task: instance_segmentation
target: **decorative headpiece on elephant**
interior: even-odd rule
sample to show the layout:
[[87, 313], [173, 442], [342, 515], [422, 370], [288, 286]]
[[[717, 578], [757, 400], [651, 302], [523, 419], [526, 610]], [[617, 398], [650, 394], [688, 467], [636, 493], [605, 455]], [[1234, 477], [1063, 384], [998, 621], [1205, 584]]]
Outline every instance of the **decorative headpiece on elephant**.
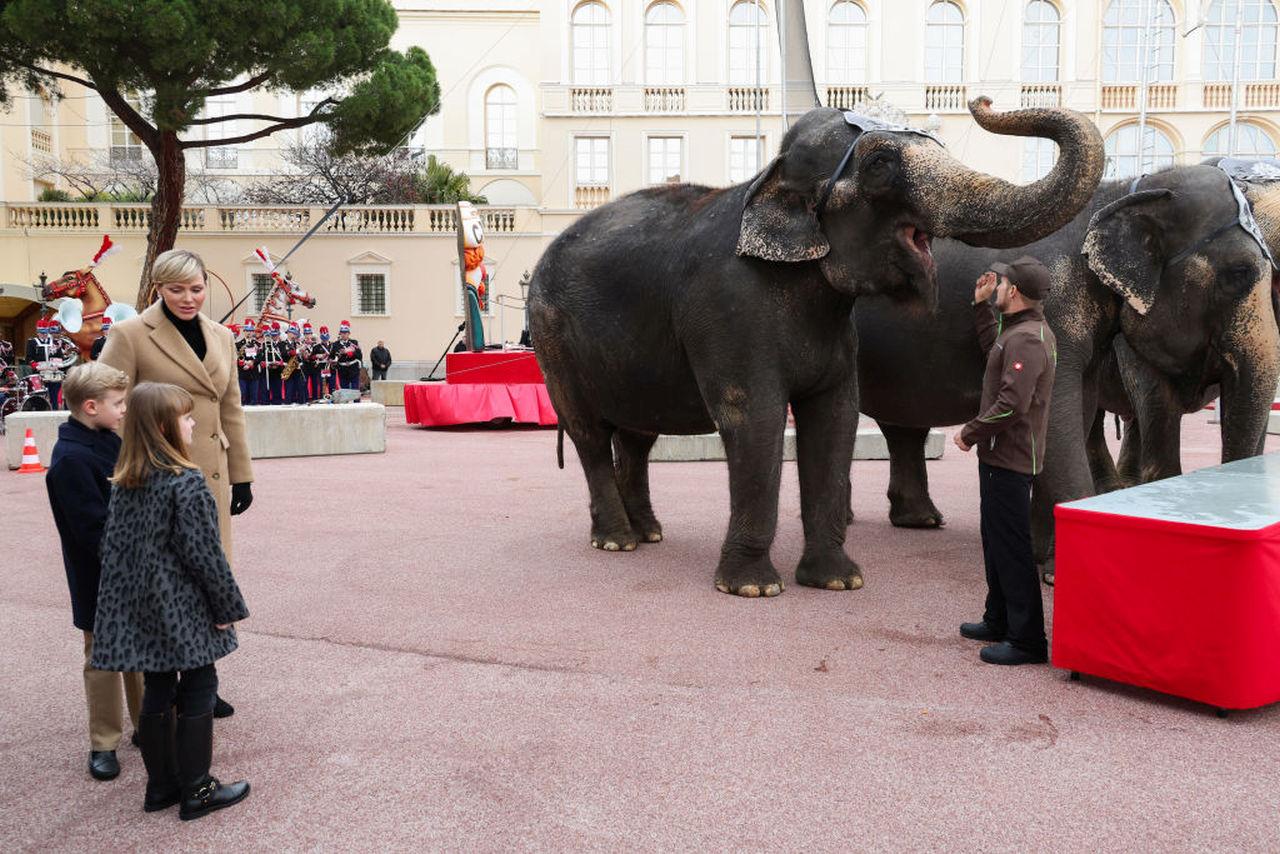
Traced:
[[795, 575], [798, 583], [826, 589], [855, 589], [863, 585], [859, 567], [843, 552], [857, 408], [856, 341], [851, 318], [855, 296], [880, 293], [932, 300], [936, 282], [931, 237], [946, 234], [984, 245], [1007, 246], [1037, 239], [1068, 222], [1095, 189], [1105, 161], [1101, 137], [1087, 118], [1068, 110], [1028, 110], [998, 115], [984, 97], [969, 106], [980, 125], [997, 133], [1047, 136], [1060, 144], [1061, 158], [1046, 177], [1024, 188], [969, 170], [951, 157], [936, 140], [915, 130], [876, 125], [824, 107], [801, 115], [784, 137], [777, 157], [751, 182], [721, 189], [685, 184], [647, 188], [597, 208], [568, 226], [543, 253], [531, 280], [529, 307], [531, 335], [560, 425], [576, 446], [590, 489], [591, 545], [608, 551], [626, 551], [664, 536], [649, 501], [648, 454], [658, 434], [721, 433], [728, 462], [732, 514], [714, 578], [718, 590], [747, 596], [776, 595], [783, 586], [768, 554], [776, 528], [783, 436], [788, 404], [795, 417], [805, 550]]

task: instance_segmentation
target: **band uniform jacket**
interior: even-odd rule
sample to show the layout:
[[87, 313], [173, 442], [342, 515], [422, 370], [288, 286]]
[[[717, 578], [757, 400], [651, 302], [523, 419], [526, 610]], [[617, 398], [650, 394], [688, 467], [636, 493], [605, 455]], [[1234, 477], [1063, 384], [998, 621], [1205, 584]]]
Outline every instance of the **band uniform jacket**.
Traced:
[[210, 664], [234, 650], [238, 643], [235, 627], [219, 630], [215, 625], [235, 623], [248, 617], [248, 610], [222, 550], [216, 526], [217, 508], [201, 474], [188, 468], [175, 473], [156, 468], [141, 488], [113, 487], [102, 542], [102, 569], [90, 665], [101, 670], [157, 672], [185, 671]]
[[[350, 338], [345, 341], [339, 340], [331, 343], [333, 356], [337, 362], [339, 376], [346, 380], [359, 375], [363, 355], [358, 340]], [[347, 350], [351, 350], [351, 354], [349, 356]]]
[[1048, 412], [1056, 365], [1056, 340], [1038, 305], [997, 319], [991, 306], [985, 301], [975, 306], [979, 343], [988, 354], [984, 377], [979, 415], [962, 428], [961, 437], [965, 443], [976, 447], [979, 460], [990, 465], [1030, 475], [1038, 474], [1044, 465]]
[[238, 381], [234, 341], [231, 331], [200, 314], [200, 326], [206, 342], [206, 355], [202, 363], [174, 325], [165, 316], [159, 300], [137, 316], [114, 325], [99, 361], [122, 370], [132, 383], [144, 381], [166, 382], [182, 387], [193, 395], [195, 426], [189, 458], [202, 470], [217, 505], [222, 546], [230, 562], [232, 554], [230, 503], [231, 484], [252, 482], [253, 474]]

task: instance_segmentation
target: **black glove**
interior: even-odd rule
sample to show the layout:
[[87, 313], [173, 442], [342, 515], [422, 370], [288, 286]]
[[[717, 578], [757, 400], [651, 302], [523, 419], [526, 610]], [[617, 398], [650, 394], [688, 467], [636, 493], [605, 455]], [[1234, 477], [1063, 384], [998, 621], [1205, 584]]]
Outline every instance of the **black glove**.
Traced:
[[232, 484], [232, 488], [230, 512], [232, 516], [238, 515], [248, 509], [253, 500], [250, 482]]

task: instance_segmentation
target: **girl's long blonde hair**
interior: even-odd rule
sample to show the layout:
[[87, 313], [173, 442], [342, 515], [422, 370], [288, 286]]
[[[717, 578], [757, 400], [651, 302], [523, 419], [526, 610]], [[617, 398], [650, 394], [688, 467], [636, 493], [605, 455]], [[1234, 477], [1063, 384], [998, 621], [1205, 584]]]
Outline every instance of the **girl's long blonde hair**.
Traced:
[[192, 411], [194, 403], [190, 394], [178, 386], [166, 383], [143, 382], [136, 385], [128, 395], [121, 450], [111, 482], [130, 489], [142, 487], [156, 470], [162, 469], [177, 473], [184, 469], [199, 469], [190, 459], [187, 445], [183, 437], [179, 419]]

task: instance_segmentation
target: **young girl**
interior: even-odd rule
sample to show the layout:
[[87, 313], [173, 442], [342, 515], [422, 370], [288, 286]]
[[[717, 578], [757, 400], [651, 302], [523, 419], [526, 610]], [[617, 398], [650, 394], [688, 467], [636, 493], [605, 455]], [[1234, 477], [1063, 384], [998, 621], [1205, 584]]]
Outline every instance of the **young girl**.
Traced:
[[102, 542], [102, 565], [91, 666], [104, 670], [144, 671], [145, 686], [138, 733], [148, 779], [143, 809], [154, 812], [180, 802], [180, 819], [192, 820], [245, 799], [250, 789], [246, 781], [225, 785], [209, 774], [217, 677], [214, 663], [239, 645], [233, 623], [249, 617], [247, 608], [220, 545], [217, 507], [200, 471], [188, 454], [194, 423], [191, 394], [173, 384], [142, 382], [128, 396], [121, 447]]

